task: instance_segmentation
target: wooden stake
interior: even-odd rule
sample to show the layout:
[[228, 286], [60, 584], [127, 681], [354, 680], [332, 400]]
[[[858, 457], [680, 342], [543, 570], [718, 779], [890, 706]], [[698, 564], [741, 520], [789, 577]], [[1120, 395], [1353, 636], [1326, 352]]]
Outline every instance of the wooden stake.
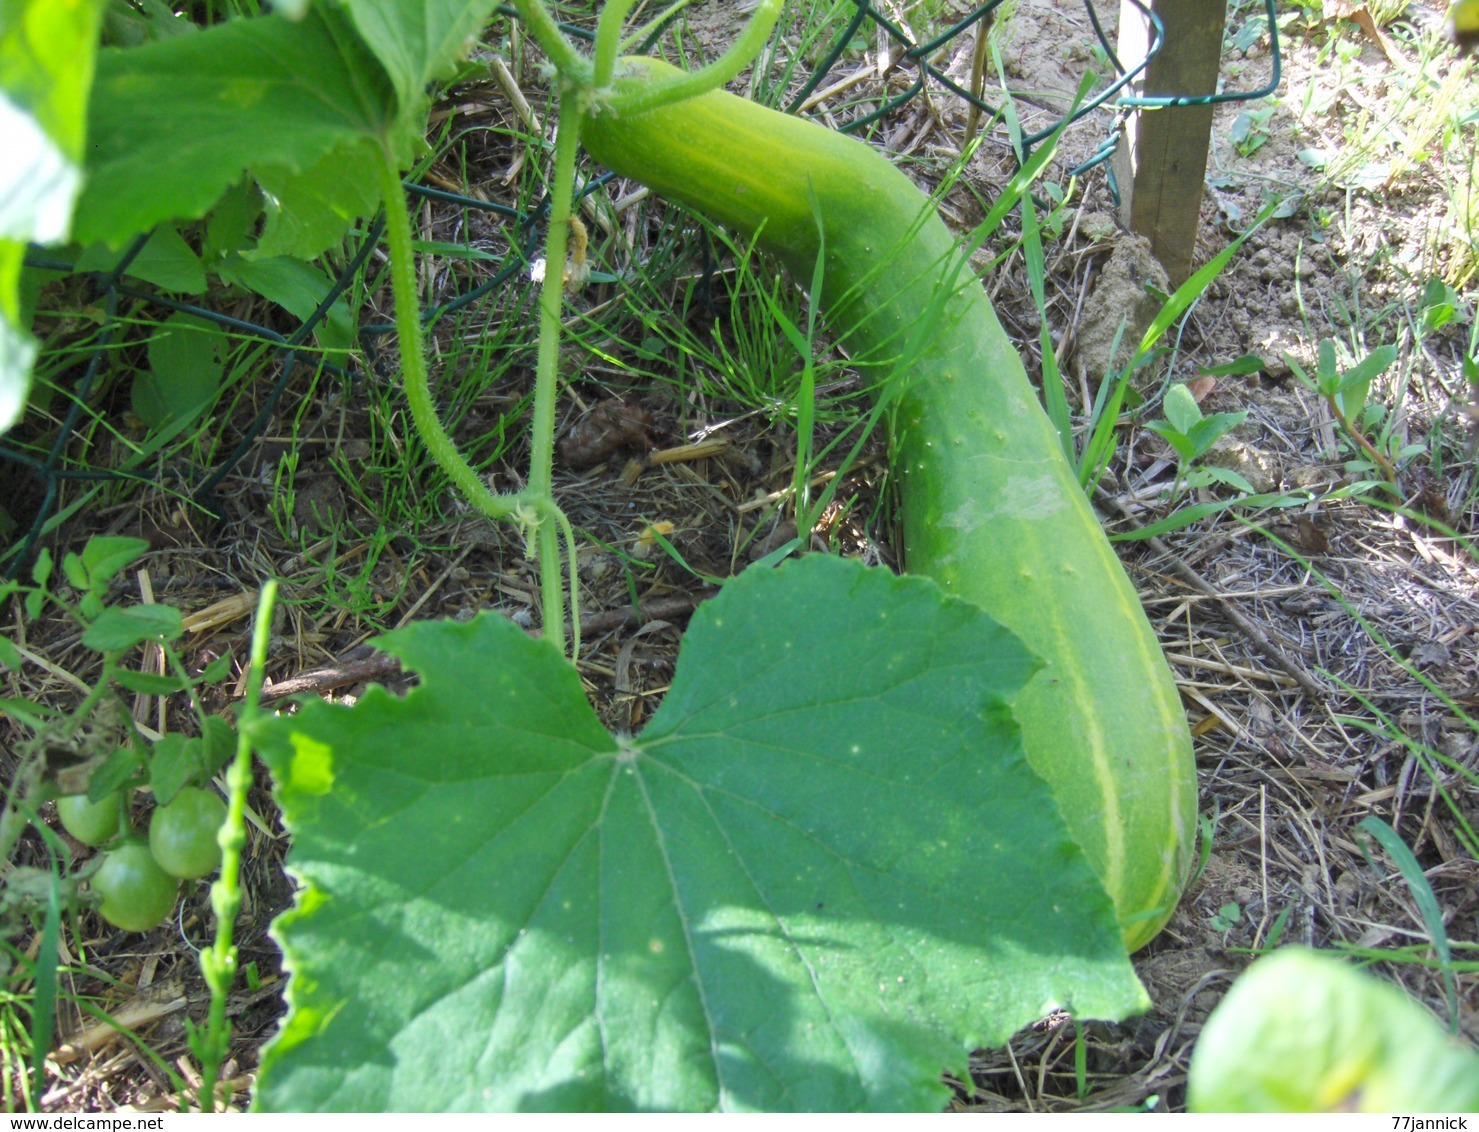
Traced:
[[[1113, 161], [1121, 199], [1120, 222], [1146, 238], [1175, 286], [1191, 275], [1214, 109], [1210, 104], [1135, 110], [1126, 126], [1126, 133]], [[1145, 0], [1146, 5], [1161, 17], [1167, 38], [1159, 53], [1133, 85], [1135, 94], [1149, 96], [1195, 96], [1216, 93], [1226, 13], [1224, 0]], [[1149, 40], [1149, 22], [1131, 0], [1121, 0], [1118, 53], [1123, 66], [1132, 68], [1145, 58]]]

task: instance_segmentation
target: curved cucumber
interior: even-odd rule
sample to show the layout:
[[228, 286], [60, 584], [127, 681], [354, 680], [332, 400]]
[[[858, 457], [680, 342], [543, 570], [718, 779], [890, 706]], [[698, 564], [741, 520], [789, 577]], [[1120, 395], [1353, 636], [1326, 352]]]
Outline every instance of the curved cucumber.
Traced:
[[[885, 158], [861, 142], [720, 91], [647, 113], [597, 116], [587, 123], [584, 140], [593, 156], [611, 169], [704, 212], [778, 254], [798, 278], [810, 278], [825, 234], [823, 309], [855, 358], [881, 380], [908, 350], [893, 422], [907, 569], [980, 606], [1018, 634], [1047, 664], [1015, 704], [1028, 759], [1053, 789], [1069, 825], [1113, 898], [1130, 951], [1150, 940], [1167, 921], [1188, 875], [1195, 818], [1195, 772], [1186, 720], [1170, 672], [1133, 589], [1099, 526], [991, 304], [968, 269], [959, 273], [956, 243], [923, 194]], [[627, 59], [618, 88], [675, 72], [664, 62]]]

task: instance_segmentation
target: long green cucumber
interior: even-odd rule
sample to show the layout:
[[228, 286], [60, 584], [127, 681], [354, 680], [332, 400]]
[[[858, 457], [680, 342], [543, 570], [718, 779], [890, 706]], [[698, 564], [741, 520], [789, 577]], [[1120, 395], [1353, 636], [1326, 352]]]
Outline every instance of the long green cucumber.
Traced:
[[[883, 372], [905, 352], [891, 438], [898, 470], [906, 567], [985, 609], [1018, 634], [1047, 664], [1016, 702], [1028, 759], [1054, 791], [1068, 823], [1114, 900], [1127, 947], [1134, 951], [1157, 933], [1170, 915], [1188, 875], [1195, 818], [1195, 773], [1187, 724], [1171, 674], [1135, 593], [1107, 540], [1030, 385], [1020, 359], [977, 281], [959, 270], [957, 244], [924, 195], [882, 155], [854, 139], [719, 91], [638, 115], [596, 114], [586, 125], [584, 143], [598, 162], [710, 216], [778, 254], [797, 278], [809, 279], [825, 241], [823, 309], [853, 355]], [[675, 73], [666, 63], [624, 60], [618, 91]]]

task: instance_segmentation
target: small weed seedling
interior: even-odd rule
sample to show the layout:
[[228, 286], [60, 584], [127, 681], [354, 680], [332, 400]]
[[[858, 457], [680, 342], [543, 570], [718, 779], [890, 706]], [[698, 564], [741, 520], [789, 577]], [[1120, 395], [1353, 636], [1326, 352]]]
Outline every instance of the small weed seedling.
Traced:
[[1246, 110], [1239, 114], [1228, 131], [1228, 139], [1235, 147], [1239, 155], [1246, 158], [1251, 156], [1270, 140], [1271, 135], [1269, 123], [1277, 108], [1276, 104], [1271, 102], [1256, 109]]
[[1167, 441], [1176, 452], [1178, 459], [1177, 476], [1170, 495], [1175, 499], [1184, 485], [1194, 487], [1213, 482], [1223, 482], [1246, 494], [1253, 494], [1254, 489], [1244, 478], [1224, 469], [1212, 467], [1192, 470], [1192, 465], [1212, 448], [1215, 443], [1245, 420], [1248, 412], [1203, 414], [1194, 396], [1185, 383], [1174, 383], [1166, 392], [1161, 406], [1166, 419], [1149, 423], [1146, 427]]
[[1359, 447], [1390, 486], [1397, 488], [1398, 471], [1392, 460], [1366, 437], [1363, 427], [1369, 413], [1377, 409], [1368, 400], [1371, 383], [1396, 361], [1399, 352], [1394, 344], [1379, 347], [1353, 366], [1343, 370], [1339, 366], [1334, 340], [1326, 338], [1319, 342], [1316, 372], [1312, 376], [1293, 358], [1285, 354], [1285, 360], [1299, 381], [1322, 398], [1342, 431]]

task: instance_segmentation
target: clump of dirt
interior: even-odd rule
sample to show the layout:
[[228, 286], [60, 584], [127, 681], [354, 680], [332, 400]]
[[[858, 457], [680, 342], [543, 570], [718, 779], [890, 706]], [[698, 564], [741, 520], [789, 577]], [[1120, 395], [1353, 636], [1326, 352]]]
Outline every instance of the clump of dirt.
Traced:
[[1075, 366], [1084, 378], [1097, 381], [1129, 364], [1163, 305], [1161, 298], [1172, 290], [1165, 271], [1152, 252], [1149, 239], [1131, 234], [1115, 240], [1086, 298], [1075, 341]]

